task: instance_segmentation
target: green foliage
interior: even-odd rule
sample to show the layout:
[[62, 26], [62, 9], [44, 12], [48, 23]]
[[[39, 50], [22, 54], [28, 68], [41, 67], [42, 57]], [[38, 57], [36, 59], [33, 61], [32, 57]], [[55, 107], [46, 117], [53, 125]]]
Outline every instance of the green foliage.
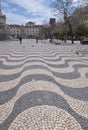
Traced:
[[66, 33], [64, 29], [57, 32], [54, 32], [53, 36], [54, 34], [54, 36], [60, 38], [58, 37], [63, 37], [67, 34]]
[[60, 35], [60, 33], [59, 32], [56, 32], [55, 31], [54, 36], [59, 37]]
[[86, 24], [81, 24], [79, 25], [78, 25], [75, 31], [75, 35], [78, 36], [88, 36], [88, 26], [84, 25]]

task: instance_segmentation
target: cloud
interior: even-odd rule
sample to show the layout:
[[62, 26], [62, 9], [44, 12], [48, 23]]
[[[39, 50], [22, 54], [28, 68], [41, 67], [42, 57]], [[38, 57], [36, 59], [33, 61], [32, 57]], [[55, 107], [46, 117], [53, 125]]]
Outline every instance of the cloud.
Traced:
[[7, 20], [7, 24], [21, 24], [19, 25], [24, 24], [24, 25], [29, 21], [31, 21], [37, 23], [35, 24], [40, 24], [44, 21], [48, 22], [48, 20], [43, 17], [37, 18], [38, 17], [34, 18], [27, 18], [18, 14], [18, 15], [11, 12], [6, 12], [8, 13], [4, 12], [5, 16], [6, 14]]
[[[4, 10], [5, 15], [6, 13], [7, 18], [7, 22], [10, 23], [24, 23], [29, 20], [30, 21], [32, 21], [36, 23], [40, 23], [39, 24], [46, 20], [47, 21], [49, 21], [50, 16], [51, 17], [56, 17], [52, 15], [51, 9], [48, 4], [47, 8], [44, 3], [45, 3], [45, 0], [23, 0], [25, 1], [21, 0], [9, 0], [8, 4], [7, 2], [3, 2], [6, 7]], [[13, 11], [11, 10], [16, 11], [16, 7], [15, 7], [11, 9], [10, 8], [10, 4], [12, 4], [12, 3], [26, 10], [26, 14], [25, 15], [24, 10], [21, 9], [20, 12], [17, 13], [19, 14], [12, 12]], [[30, 16], [30, 14], [33, 16], [33, 17]], [[29, 14], [29, 17], [26, 16], [28, 16]]]
[[[3, 7], [3, 12], [6, 16], [7, 18], [7, 23], [10, 24], [26, 24], [26, 22], [31, 21], [35, 22], [36, 24], [40, 24], [44, 23], [45, 20], [47, 24], [49, 22], [49, 18], [53, 18], [52, 17], [54, 18], [59, 17], [57, 18], [62, 19], [62, 15], [60, 14], [59, 14], [55, 16], [55, 12], [53, 11], [52, 10], [50, 6], [50, 4], [55, 0], [3, 0], [2, 2], [4, 9]], [[77, 1], [79, 0], [74, 0], [75, 4], [75, 8], [77, 5]]]
[[27, 19], [27, 18], [20, 15], [14, 14], [10, 12], [9, 13], [5, 13], [5, 14], [7, 18], [7, 23], [10, 24], [24, 24], [30, 19]]
[[35, 13], [45, 17], [48, 18], [46, 17], [52, 16], [51, 9], [48, 5], [48, 7], [44, 6], [43, 2], [44, 4], [44, 0], [24, 0], [26, 1], [21, 0], [17, 1], [19, 0], [12, 0], [13, 2], [24, 8], [30, 13], [31, 11], [32, 15], [34, 13], [35, 15]]

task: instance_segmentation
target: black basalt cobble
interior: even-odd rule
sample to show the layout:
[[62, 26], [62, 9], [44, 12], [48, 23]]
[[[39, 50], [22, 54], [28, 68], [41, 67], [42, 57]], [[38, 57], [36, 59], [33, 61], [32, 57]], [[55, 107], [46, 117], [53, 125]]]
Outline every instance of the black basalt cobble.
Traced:
[[[77, 130], [88, 130], [88, 87], [87, 81], [88, 75], [88, 58], [87, 56], [88, 46], [83, 46], [79, 44], [62, 44], [58, 46], [53, 45], [49, 44], [41, 43], [36, 44], [34, 39], [23, 40], [23, 43], [21, 44], [17, 41], [9, 43], [10, 42], [0, 42], [0, 71], [1, 69], [0, 76], [0, 130], [14, 130], [22, 129], [29, 130], [28, 126], [32, 130], [39, 130], [44, 129], [42, 126], [41, 128], [42, 123], [38, 122], [38, 128], [35, 128], [35, 124], [38, 119], [45, 123], [44, 125], [45, 129], [50, 130], [55, 130], [52, 124], [55, 126], [58, 122], [61, 123], [57, 129], [59, 130], [60, 125], [63, 125], [61, 129], [75, 130], [78, 125]], [[31, 120], [27, 120], [29, 116]], [[40, 112], [41, 110], [40, 117], [38, 117]], [[66, 115], [66, 119], [63, 115], [62, 114]], [[51, 125], [51, 126], [46, 126], [46, 124]], [[30, 121], [28, 123], [24, 121]], [[50, 120], [53, 123], [50, 124]], [[65, 125], [67, 121], [67, 127]], [[31, 127], [33, 124], [33, 128]]]
[[[84, 118], [85, 117], [80, 116], [73, 110], [72, 109], [64, 98], [59, 95], [58, 95], [55, 93], [47, 91], [33, 91], [35, 92], [31, 92], [22, 96], [20, 99], [17, 100], [15, 104], [12, 112], [11, 113], [7, 118], [0, 126], [1, 130], [5, 130], [8, 129], [12, 121], [21, 113], [27, 109], [35, 106], [43, 106], [41, 105], [55, 106], [55, 107], [63, 109], [73, 116], [81, 126], [84, 130], [88, 130], [88, 119]], [[86, 129], [85, 127], [86, 125]]]
[[73, 98], [78, 99], [84, 101], [88, 101], [88, 87], [80, 88], [81, 87], [77, 88], [72, 88], [65, 86], [64, 86], [57, 82], [55, 80], [53, 77], [41, 74], [32, 74], [34, 75], [30, 75], [23, 78], [18, 84], [18, 85], [11, 89], [6, 91], [0, 92], [0, 104], [2, 104], [10, 100], [12, 99], [10, 98], [13, 98], [17, 92], [18, 89], [24, 84], [33, 80], [34, 79], [36, 81], [40, 81], [38, 80], [45, 81], [51, 82], [55, 84], [59, 87], [60, 87], [63, 92]]

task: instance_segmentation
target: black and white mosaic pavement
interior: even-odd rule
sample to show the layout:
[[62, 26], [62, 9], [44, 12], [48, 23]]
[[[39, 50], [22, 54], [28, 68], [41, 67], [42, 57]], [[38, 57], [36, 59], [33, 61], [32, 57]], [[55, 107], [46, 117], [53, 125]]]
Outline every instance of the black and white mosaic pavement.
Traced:
[[[7, 42], [0, 42], [0, 130], [88, 130], [88, 56], [86, 52], [88, 52], [88, 47], [86, 44], [85, 46], [77, 44], [71, 45], [56, 45], [48, 43], [48, 41], [36, 44], [34, 40], [23, 40], [23, 42], [20, 46], [19, 41]], [[76, 53], [77, 51], [81, 54]]]

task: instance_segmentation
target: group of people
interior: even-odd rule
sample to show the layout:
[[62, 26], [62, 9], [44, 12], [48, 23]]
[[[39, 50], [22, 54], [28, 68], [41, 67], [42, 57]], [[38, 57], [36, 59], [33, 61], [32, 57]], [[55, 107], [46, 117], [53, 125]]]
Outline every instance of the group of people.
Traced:
[[[20, 44], [22, 44], [22, 36], [21, 35], [17, 38], [19, 38]], [[38, 37], [36, 37], [36, 43], [38, 43]]]

